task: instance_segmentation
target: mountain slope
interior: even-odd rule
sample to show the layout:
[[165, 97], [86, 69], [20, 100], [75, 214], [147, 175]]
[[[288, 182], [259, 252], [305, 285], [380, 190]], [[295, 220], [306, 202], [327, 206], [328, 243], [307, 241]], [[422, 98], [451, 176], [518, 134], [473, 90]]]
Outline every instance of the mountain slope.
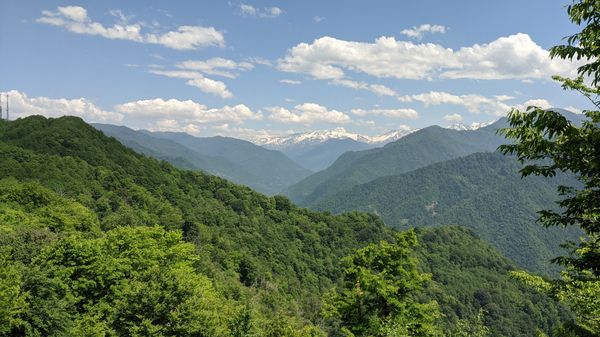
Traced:
[[504, 257], [499, 251], [467, 229], [455, 225], [430, 228], [417, 229], [419, 243], [417, 250], [424, 271], [432, 274], [432, 280], [425, 292], [425, 298], [437, 300], [446, 319], [451, 325], [459, 319], [468, 319], [476, 316], [479, 310], [483, 311], [485, 325], [489, 327], [491, 336], [536, 336], [536, 330], [550, 331], [554, 323], [553, 317], [567, 318], [568, 314], [565, 308], [557, 306], [544, 295], [511, 278], [507, 272], [517, 269], [514, 263]]
[[477, 153], [468, 156], [430, 165], [420, 169], [399, 175], [384, 177], [356, 186], [320, 201], [314, 208], [336, 212], [352, 210], [370, 211], [380, 215], [388, 225], [398, 228], [429, 226], [437, 224], [459, 224], [472, 228], [474, 232], [490, 242], [519, 265], [532, 271], [549, 274], [557, 270], [548, 262], [559, 254], [559, 245], [565, 238], [576, 239], [579, 232], [573, 229], [545, 228], [536, 223], [537, 211], [551, 207], [559, 197], [556, 191], [557, 185], [579, 186], [574, 177], [563, 174], [552, 179], [541, 177], [521, 178], [519, 171], [520, 166], [513, 157], [506, 157], [499, 153]]
[[[69, 117], [50, 119], [37, 116], [9, 122], [0, 121], [0, 268], [17, 290], [23, 289], [22, 301], [29, 304], [18, 313], [17, 323], [25, 325], [15, 335], [30, 331], [39, 335], [84, 335], [92, 329], [97, 333], [112, 328], [123, 329], [139, 319], [142, 327], [163, 330], [215, 328], [204, 334], [218, 336], [245, 335], [319, 335], [310, 322], [320, 323], [320, 296], [337, 282], [340, 276], [340, 258], [369, 243], [390, 238], [391, 232], [376, 216], [353, 212], [338, 216], [295, 207], [283, 196], [267, 197], [214, 176], [176, 169], [171, 165], [136, 153], [77, 118]], [[423, 296], [438, 298], [447, 317], [465, 318], [478, 310], [489, 293], [498, 304], [484, 307], [503, 320], [503, 336], [531, 335], [534, 325], [549, 333], [548, 326], [561, 319], [559, 306], [546, 297], [519, 287], [517, 281], [508, 279], [502, 266], [486, 249], [472, 251], [464, 258], [446, 263], [430, 253], [454, 248], [467, 254], [464, 248], [485, 244], [460, 235], [456, 243], [448, 241], [446, 232], [422, 237], [427, 247], [421, 257], [422, 268], [434, 271], [434, 283]], [[457, 279], [458, 274], [467, 279], [479, 276], [483, 281], [476, 292], [472, 284], [460, 283], [447, 287], [443, 279]], [[173, 315], [172, 305], [201, 309]], [[165, 320], [182, 319], [183, 326], [162, 326]], [[475, 265], [477, 275], [463, 274], [463, 269]], [[533, 315], [523, 320], [523, 310]], [[444, 323], [451, 328], [454, 318]]]
[[302, 205], [309, 206], [317, 203], [322, 199], [361, 183], [365, 183], [379, 177], [403, 173], [431, 164], [481, 151], [491, 151], [504, 142], [504, 139], [496, 134], [496, 130], [505, 125], [506, 120], [502, 119], [489, 126], [477, 130], [461, 131], [453, 130], [434, 126], [422, 129], [404, 137], [383, 147], [362, 151], [345, 153], [324, 171], [318, 172], [304, 179], [286, 190], [286, 194], [294, 201]]
[[236, 165], [223, 158], [216, 156], [203, 155], [192, 150], [176, 142], [165, 139], [154, 137], [150, 134], [134, 130], [126, 127], [107, 124], [91, 124], [97, 129], [109, 136], [113, 137], [126, 146], [138, 152], [154, 158], [167, 161], [180, 168], [197, 170], [200, 169], [208, 173], [236, 181], [235, 177], [243, 173], [243, 168]]
[[248, 142], [231, 138], [216, 137], [208, 138], [198, 138], [182, 133], [153, 133], [145, 131], [136, 131], [125, 127], [102, 124], [94, 124], [95, 127], [108, 135], [116, 138], [126, 145], [137, 151], [153, 157], [167, 161], [181, 168], [190, 169], [199, 169], [251, 187], [263, 193], [270, 194], [276, 194], [286, 187], [298, 181], [310, 173], [279, 152], [267, 150]]
[[[267, 197], [242, 186], [235, 185], [221, 178], [197, 172], [179, 170], [168, 164], [138, 154], [77, 118], [69, 117], [50, 119], [36, 116], [0, 124], [0, 177], [11, 177], [21, 182], [38, 181], [44, 186], [80, 203], [94, 212], [102, 229], [107, 230], [123, 226], [160, 226], [169, 230], [182, 230], [187, 241], [196, 243], [200, 255], [199, 266], [204, 272], [226, 282], [220, 286], [234, 293], [236, 279], [248, 286], [256, 285], [257, 301], [264, 296], [266, 301], [275, 300], [279, 309], [292, 302], [291, 307], [308, 309], [312, 304], [318, 302], [322, 291], [331, 288], [339, 275], [338, 260], [360, 246], [386, 238], [388, 232], [382, 222], [374, 216], [355, 213], [337, 216], [297, 208], [284, 197]], [[318, 313], [311, 311], [307, 318]]]

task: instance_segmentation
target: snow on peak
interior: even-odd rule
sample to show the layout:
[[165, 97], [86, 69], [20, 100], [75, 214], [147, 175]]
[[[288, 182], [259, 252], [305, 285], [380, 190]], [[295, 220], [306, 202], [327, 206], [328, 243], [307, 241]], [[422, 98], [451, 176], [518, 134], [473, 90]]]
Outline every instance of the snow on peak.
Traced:
[[301, 144], [316, 144], [325, 142], [332, 139], [340, 140], [347, 139], [369, 144], [381, 144], [390, 142], [398, 139], [417, 130], [404, 126], [401, 129], [390, 131], [384, 134], [375, 136], [368, 136], [350, 132], [342, 127], [329, 130], [319, 130], [303, 133], [297, 133], [285, 136], [262, 136], [258, 137], [253, 140], [257, 145], [265, 145], [271, 147], [283, 147]]
[[496, 121], [491, 121], [489, 122], [474, 122], [470, 124], [457, 123], [447, 126], [446, 128], [460, 131], [475, 130], [479, 129], [480, 128], [488, 126], [494, 123]]

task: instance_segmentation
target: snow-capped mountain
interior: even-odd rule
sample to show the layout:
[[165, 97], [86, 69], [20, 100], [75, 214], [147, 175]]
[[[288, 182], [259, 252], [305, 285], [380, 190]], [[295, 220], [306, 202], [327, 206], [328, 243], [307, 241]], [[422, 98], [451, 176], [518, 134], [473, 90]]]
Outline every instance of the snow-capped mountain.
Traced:
[[479, 129], [480, 128], [488, 126], [497, 121], [495, 119], [494, 121], [486, 122], [474, 122], [470, 124], [457, 123], [447, 126], [446, 128], [460, 131], [475, 130]]
[[404, 129], [393, 130], [381, 135], [369, 137], [369, 144], [384, 144], [395, 141], [407, 135], [419, 130], [420, 129], [402, 128]]
[[317, 144], [326, 142], [330, 140], [354, 140], [352, 141], [368, 144], [382, 144], [394, 141], [411, 133], [417, 130], [408, 128], [390, 131], [382, 135], [372, 136], [363, 135], [349, 132], [343, 127], [339, 127], [331, 130], [319, 130], [310, 132], [293, 134], [285, 136], [259, 136], [252, 141], [256, 144], [271, 148], [282, 148], [290, 146], [300, 145]]

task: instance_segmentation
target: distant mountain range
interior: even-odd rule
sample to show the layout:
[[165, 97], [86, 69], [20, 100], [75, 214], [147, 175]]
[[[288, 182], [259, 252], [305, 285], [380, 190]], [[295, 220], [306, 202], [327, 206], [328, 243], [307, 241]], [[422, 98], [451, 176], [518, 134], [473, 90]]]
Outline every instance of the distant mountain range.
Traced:
[[297, 133], [285, 136], [260, 136], [253, 140], [255, 144], [278, 149], [301, 144], [310, 144], [321, 143], [332, 140], [343, 140], [347, 139], [362, 143], [373, 144], [384, 144], [398, 139], [417, 130], [408, 128], [390, 131], [384, 134], [376, 136], [369, 136], [348, 132], [344, 127], [340, 127], [330, 130], [313, 131], [304, 133]]
[[313, 171], [319, 171], [324, 169], [333, 163], [339, 156], [348, 151], [358, 151], [373, 148], [401, 138], [417, 130], [415, 129], [403, 129], [391, 131], [378, 136], [367, 136], [349, 132], [342, 128], [337, 128], [332, 130], [315, 131], [304, 133], [298, 133], [286, 136], [264, 136], [254, 139], [253, 142], [266, 148], [281, 151], [297, 163], [302, 166]]
[[505, 142], [504, 138], [496, 133], [497, 129], [506, 126], [506, 119], [501, 119], [493, 124], [474, 130], [461, 131], [435, 126], [428, 127], [412, 133], [382, 147], [359, 151], [345, 153], [326, 169], [309, 176], [298, 183], [289, 187], [285, 192], [293, 201], [307, 207], [316, 204], [321, 200], [359, 184], [362, 184], [380, 177], [398, 174], [414, 170], [435, 163], [482, 151], [493, 151], [501, 144]]
[[246, 185], [260, 192], [271, 195], [279, 193], [288, 186], [307, 176], [312, 172], [300, 166], [280, 152], [263, 148], [247, 141], [225, 137], [211, 137], [203, 138], [195, 137], [185, 133], [138, 131], [126, 127], [106, 124], [92, 124], [95, 128], [115, 138], [125, 145], [143, 154], [159, 159], [167, 161], [180, 168], [204, 171], [208, 173], [226, 178], [236, 183]]
[[[406, 128], [390, 131], [380, 135], [372, 136], [365, 135], [349, 132], [345, 129], [341, 127], [330, 130], [314, 131], [283, 136], [261, 136], [251, 140], [256, 144], [267, 148], [281, 151], [300, 165], [313, 171], [319, 171], [328, 167], [342, 154], [349, 151], [359, 151], [379, 147], [402, 138], [420, 129]], [[474, 123], [469, 125], [461, 124], [454, 124], [446, 128], [460, 130], [474, 130], [486, 126], [492, 123]]]

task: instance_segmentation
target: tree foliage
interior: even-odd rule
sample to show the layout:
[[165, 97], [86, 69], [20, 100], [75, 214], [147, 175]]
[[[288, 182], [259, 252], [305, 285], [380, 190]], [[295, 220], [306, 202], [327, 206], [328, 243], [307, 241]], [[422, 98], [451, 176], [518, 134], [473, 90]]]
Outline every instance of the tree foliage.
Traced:
[[342, 288], [329, 294], [324, 305], [324, 316], [339, 319], [340, 328], [349, 336], [435, 336], [441, 334], [435, 323], [439, 315], [436, 302], [419, 303], [415, 297], [428, 279], [428, 275], [419, 272], [412, 248], [417, 244], [416, 234], [411, 230], [396, 235], [393, 243], [383, 241], [378, 244], [372, 244], [358, 250], [351, 256], [347, 257], [342, 261], [344, 277], [344, 283]]
[[[507, 138], [513, 140], [513, 144], [501, 145], [501, 150], [506, 153], [515, 153], [525, 165], [521, 171], [523, 176], [534, 175], [553, 176], [559, 171], [568, 171], [577, 175], [584, 187], [576, 189], [571, 186], [560, 186], [559, 191], [564, 197], [559, 203], [561, 211], [547, 210], [540, 212], [540, 222], [547, 226], [578, 226], [587, 235], [577, 243], [571, 241], [565, 244], [570, 250], [570, 256], [557, 257], [556, 261], [566, 267], [561, 279], [549, 282], [522, 274], [515, 275], [550, 293], [573, 309], [578, 316], [573, 324], [564, 326], [561, 332], [565, 336], [580, 335], [600, 335], [600, 317], [598, 310], [600, 299], [600, 185], [600, 111], [583, 111], [588, 118], [580, 126], [572, 124], [557, 112], [529, 106], [525, 112], [514, 110], [509, 113], [510, 128], [503, 130]], [[579, 78], [575, 79], [554, 77], [561, 82], [564, 89], [578, 91], [586, 97], [599, 109], [600, 51], [600, 2], [593, 0], [576, 0], [566, 8], [572, 22], [583, 27], [581, 31], [567, 38], [567, 44], [553, 47], [551, 51], [551, 58], [576, 59], [583, 63], [578, 69]], [[587, 79], [591, 79], [591, 85], [586, 84]]]

